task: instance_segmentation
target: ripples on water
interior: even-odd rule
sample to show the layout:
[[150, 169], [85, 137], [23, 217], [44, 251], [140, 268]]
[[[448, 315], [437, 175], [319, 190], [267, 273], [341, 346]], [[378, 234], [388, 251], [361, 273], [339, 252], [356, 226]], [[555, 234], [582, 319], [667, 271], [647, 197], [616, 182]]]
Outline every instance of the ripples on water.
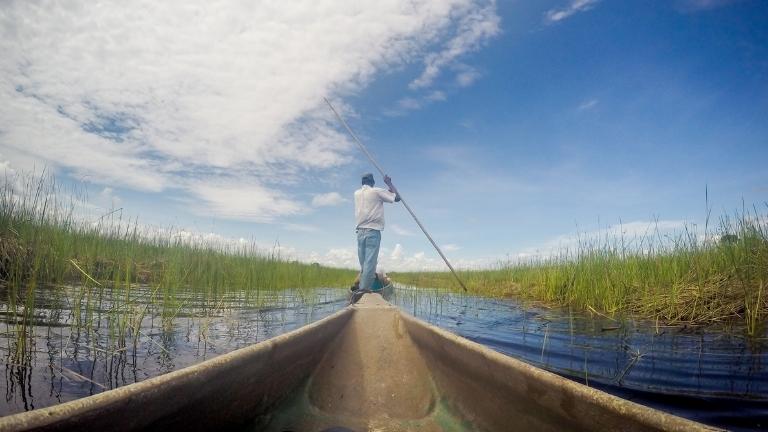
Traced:
[[97, 301], [96, 289], [92, 289], [92, 308], [72, 308], [72, 304], [84, 304], [81, 287], [41, 287], [36, 291], [34, 316], [25, 357], [20, 358], [14, 354], [18, 344], [19, 317], [10, 312], [7, 304], [0, 304], [0, 359], [3, 363], [4, 379], [0, 383], [4, 388], [5, 403], [0, 403], [0, 416], [53, 405], [91, 395], [173, 371], [295, 329], [329, 315], [346, 305], [346, 291], [337, 289], [289, 290], [272, 293], [261, 291], [259, 299], [233, 293], [215, 301], [206, 300], [203, 294], [187, 293], [178, 295], [170, 307], [149, 302], [152, 293], [148, 287], [135, 287], [130, 291], [134, 309], [146, 308], [139, 332], [134, 334], [128, 325], [124, 345], [117, 334], [116, 314], [109, 312], [114, 307], [126, 307], [110, 302], [112, 294], [107, 288]]
[[[400, 308], [424, 320], [523, 361], [632, 400], [709, 424], [748, 429], [768, 425], [768, 354], [766, 338], [747, 338], [737, 329], [656, 328], [653, 323], [639, 324], [533, 306], [522, 307], [516, 301], [457, 295], [435, 291], [398, 288], [392, 301]], [[346, 290], [334, 289], [291, 290], [260, 294], [258, 298], [239, 293], [213, 301], [194, 293], [178, 294], [173, 302], [149, 302], [152, 293], [148, 287], [132, 287], [131, 300], [141, 324], [138, 334], [127, 325], [122, 344], [113, 308], [126, 306], [110, 302], [112, 293], [106, 288], [98, 298], [91, 291], [90, 309], [84, 307], [83, 287], [43, 287], [36, 290], [34, 319], [25, 358], [15, 356], [19, 317], [11, 314], [6, 304], [0, 304], [0, 353], [4, 366], [5, 404], [0, 404], [0, 416], [39, 408], [83, 397], [173, 371], [286, 332], [332, 314], [346, 305]]]
[[656, 328], [655, 323], [635, 323], [570, 312], [566, 309], [552, 309], [520, 304], [511, 300], [502, 300], [401, 288], [392, 301], [406, 311], [424, 320], [523, 361], [632, 400], [706, 423], [735, 428], [753, 428], [768, 425], [768, 342], [766, 338], [748, 338], [738, 329], [701, 329], [685, 327]]

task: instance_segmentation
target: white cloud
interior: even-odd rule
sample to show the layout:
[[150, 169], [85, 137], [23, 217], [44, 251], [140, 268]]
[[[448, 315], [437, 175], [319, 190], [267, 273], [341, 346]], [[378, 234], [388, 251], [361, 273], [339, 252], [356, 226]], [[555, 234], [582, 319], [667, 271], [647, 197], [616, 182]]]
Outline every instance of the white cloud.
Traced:
[[400, 260], [401, 259], [403, 254], [403, 250], [402, 245], [398, 243], [393, 250], [390, 255], [390, 259], [394, 261]]
[[635, 221], [612, 225], [601, 229], [557, 236], [535, 247], [528, 247], [511, 255], [523, 260], [556, 257], [574, 253], [586, 246], [595, 245], [599, 247], [606, 245], [619, 246], [623, 244], [628, 250], [644, 250], [652, 244], [655, 248], [671, 246], [670, 239], [683, 230], [688, 230], [693, 234], [697, 229], [696, 225], [684, 220], [659, 220], [655, 221]]
[[0, 154], [0, 180], [8, 179], [16, 175], [16, 170], [13, 169], [10, 162], [2, 158], [2, 154]]
[[[435, 251], [431, 250], [429, 252], [421, 251], [409, 255], [401, 244], [397, 243], [391, 253], [380, 253], [380, 267], [388, 271], [447, 271], [448, 269], [444, 262]], [[453, 258], [450, 263], [457, 269], [469, 269], [486, 268], [491, 265], [498, 262], [498, 258]], [[449, 251], [454, 251], [460, 249], [457, 245], [445, 245], [444, 250]]]
[[319, 228], [313, 225], [302, 224], [292, 223], [282, 223], [281, 226], [285, 229], [289, 231], [302, 232], [315, 232], [319, 231]]
[[114, 209], [119, 207], [122, 202], [122, 198], [115, 194], [113, 189], [109, 187], [105, 187], [98, 195], [96, 198], [96, 203], [104, 208], [110, 209]]
[[416, 110], [422, 108], [422, 102], [415, 98], [411, 97], [406, 97], [398, 100], [398, 106], [403, 109], [410, 110]]
[[495, 3], [492, 2], [484, 7], [473, 9], [461, 15], [458, 19], [456, 35], [446, 43], [441, 51], [427, 55], [424, 61], [425, 67], [421, 75], [409, 84], [410, 89], [417, 89], [429, 87], [438, 76], [443, 68], [449, 65], [466, 53], [477, 49], [486, 41], [499, 33], [500, 19], [496, 13]]
[[545, 17], [544, 19], [546, 23], [550, 24], [561, 21], [577, 13], [586, 11], [594, 7], [600, 0], [571, 0], [569, 4], [566, 7], [558, 9], [551, 9], [545, 13]]
[[[48, 165], [98, 185], [145, 191], [168, 191], [185, 195], [198, 212], [223, 217], [262, 221], [302, 211], [302, 204], [280, 188], [303, 174], [326, 172], [352, 160], [352, 146], [322, 102], [322, 96], [342, 97], [361, 90], [379, 71], [426, 56], [425, 87], [435, 77], [436, 71], [496, 32], [498, 25], [494, 3], [484, 0], [338, 2], [334, 0], [312, 0], [288, 2], [172, 1], [104, 2], [96, 6], [85, 0], [75, 0], [66, 3], [6, 2], [0, 4], [0, 149], [17, 170]], [[428, 54], [433, 46], [443, 50], [437, 55]]]
[[474, 83], [480, 76], [480, 72], [473, 68], [465, 66], [460, 69], [456, 76], [456, 83], [461, 87], [468, 87]]
[[436, 102], [437, 101], [445, 101], [447, 97], [445, 93], [443, 91], [435, 90], [426, 96], [426, 99], [430, 101]]
[[322, 264], [335, 267], [350, 268], [359, 268], [358, 256], [356, 250], [349, 248], [331, 248], [325, 255], [313, 254], [316, 259], [314, 262], [318, 262]]
[[[80, 177], [90, 177], [94, 179], [107, 179], [111, 182], [143, 190], [157, 191], [163, 188], [166, 182], [158, 163], [150, 158], [143, 158], [141, 144], [126, 142], [119, 143], [85, 132], [79, 123], [58, 113], [55, 103], [47, 104], [43, 101], [15, 90], [13, 83], [9, 82], [14, 73], [5, 67], [8, 60], [0, 58], [0, 98], [3, 102], [0, 106], [0, 147], [18, 169], [30, 171], [45, 164], [70, 168]], [[10, 52], [0, 41], [0, 51]], [[26, 81], [26, 76], [17, 76], [17, 81]]]
[[676, 0], [676, 6], [679, 11], [686, 13], [691, 13], [709, 10], [731, 5], [742, 0]]
[[460, 246], [453, 244], [447, 244], [442, 246], [442, 250], [446, 252], [454, 252], [460, 250], [461, 248]]
[[[396, 244], [392, 251], [382, 248], [379, 255], [378, 270], [389, 271], [441, 270], [445, 268], [444, 263], [437, 257], [427, 256], [423, 251], [407, 256], [401, 244]], [[291, 259], [295, 259], [305, 262], [314, 262], [330, 266], [354, 269], [359, 270], [359, 263], [356, 247], [338, 247], [329, 249], [324, 253], [315, 251], [307, 252], [294, 249], [286, 250], [282, 256]]]
[[426, 107], [435, 102], [442, 102], [448, 98], [444, 91], [436, 90], [428, 93], [428, 94], [417, 97], [412, 97], [410, 96], [402, 98], [397, 101], [397, 108], [386, 110], [385, 115], [396, 117], [404, 115], [409, 111], [419, 110]]
[[388, 224], [388, 226], [387, 227], [391, 229], [395, 234], [402, 236], [414, 236], [415, 234], [414, 232], [397, 224]]
[[258, 222], [274, 222], [277, 217], [301, 214], [306, 211], [301, 204], [286, 197], [278, 191], [264, 187], [257, 183], [243, 184], [238, 181], [218, 181], [195, 181], [190, 183], [189, 190], [198, 198], [198, 204], [193, 205], [193, 209], [200, 214], [212, 213], [224, 219], [243, 220]]
[[598, 100], [596, 99], [592, 99], [584, 101], [577, 108], [578, 111], [584, 111], [589, 110], [593, 108], [598, 104]]
[[336, 192], [331, 192], [327, 193], [319, 194], [313, 196], [312, 203], [313, 207], [318, 207], [335, 206], [343, 203], [349, 201]]

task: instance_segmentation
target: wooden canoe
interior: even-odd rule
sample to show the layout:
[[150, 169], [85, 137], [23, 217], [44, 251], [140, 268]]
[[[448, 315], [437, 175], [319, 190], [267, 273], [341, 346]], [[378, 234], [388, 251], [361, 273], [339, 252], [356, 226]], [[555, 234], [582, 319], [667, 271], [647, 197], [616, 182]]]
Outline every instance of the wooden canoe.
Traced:
[[175, 372], [71, 402], [1, 418], [0, 431], [54, 430], [58, 431], [209, 430], [328, 431], [402, 431], [409, 430], [440, 431], [460, 430], [523, 431], [603, 430], [608, 431], [698, 431], [715, 429], [606, 394], [534, 367], [427, 324], [404, 313], [375, 294], [366, 294], [359, 302], [324, 319], [294, 331]]
[[[389, 301], [394, 293], [394, 286], [391, 282], [377, 290], [369, 291], [367, 293], [375, 293], [381, 295], [385, 300]], [[348, 300], [349, 304], [353, 304], [358, 302], [366, 293], [358, 290], [354, 290], [349, 293]]]

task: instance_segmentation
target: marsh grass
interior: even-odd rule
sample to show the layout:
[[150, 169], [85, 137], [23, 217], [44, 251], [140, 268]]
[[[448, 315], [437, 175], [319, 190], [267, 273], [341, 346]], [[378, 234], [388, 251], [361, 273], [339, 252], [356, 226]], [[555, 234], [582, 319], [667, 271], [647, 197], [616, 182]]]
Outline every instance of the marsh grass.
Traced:
[[[664, 236], [656, 229], [639, 238], [627, 239], [621, 237], [581, 238], [574, 249], [562, 250], [555, 256], [519, 262], [501, 263], [490, 269], [462, 271], [460, 276], [472, 293], [498, 297], [514, 297], [561, 306], [567, 306], [607, 316], [626, 314], [667, 324], [709, 324], [735, 321], [743, 324], [750, 335], [756, 335], [763, 329], [768, 317], [768, 298], [765, 293], [768, 283], [768, 226], [766, 217], [754, 207], [720, 219], [718, 227], [711, 232], [708, 225], [700, 235], [693, 225], [672, 236]], [[394, 280], [408, 285], [439, 287], [451, 290], [460, 289], [449, 273], [443, 272], [393, 273]]]
[[163, 297], [172, 296], [175, 289], [188, 289], [213, 293], [243, 290], [256, 295], [259, 290], [346, 285], [354, 272], [285, 260], [277, 251], [264, 250], [247, 243], [236, 245], [190, 241], [172, 230], [159, 230], [149, 232], [136, 221], [123, 221], [119, 213], [110, 211], [108, 216], [90, 222], [78, 217], [78, 208], [83, 205], [79, 197], [63, 192], [51, 176], [23, 177], [23, 184], [15, 187], [7, 178], [0, 191], [0, 279], [8, 286], [22, 286], [29, 282], [61, 284], [77, 281], [86, 286], [107, 284], [125, 287], [124, 295], [129, 298], [131, 284], [140, 283], [158, 286]]
[[[250, 243], [230, 244], [189, 238], [169, 229], [149, 229], [134, 220], [123, 220], [120, 211], [111, 210], [98, 217], [86, 217], [85, 212], [93, 207], [88, 204], [86, 194], [60, 187], [52, 176], [43, 174], [37, 176], [21, 175], [0, 180], [0, 304], [5, 310], [7, 331], [15, 336], [14, 348], [6, 363], [27, 365], [32, 348], [32, 329], [36, 323], [36, 294], [40, 285], [61, 287], [61, 301], [67, 303], [72, 315], [73, 331], [98, 341], [98, 333], [106, 333], [108, 343], [94, 348], [106, 352], [113, 352], [137, 346], [144, 337], [139, 330], [150, 309], [160, 310], [162, 326], [169, 329], [182, 310], [192, 309], [204, 325], [207, 318], [223, 311], [225, 299], [235, 296], [243, 303], [257, 307], [279, 300], [279, 293], [286, 288], [299, 289], [346, 286], [355, 276], [353, 271], [306, 264], [282, 258], [277, 250], [263, 250]], [[103, 320], [108, 324], [106, 329], [97, 328]]]

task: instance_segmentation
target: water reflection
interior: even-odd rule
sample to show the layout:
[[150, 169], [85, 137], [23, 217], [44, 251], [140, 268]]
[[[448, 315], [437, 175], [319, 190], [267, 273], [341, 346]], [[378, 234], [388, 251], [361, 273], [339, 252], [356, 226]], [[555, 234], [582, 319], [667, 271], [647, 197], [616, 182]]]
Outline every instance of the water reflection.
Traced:
[[[136, 382], [191, 365], [204, 360], [273, 337], [330, 315], [346, 305], [346, 290], [331, 289], [284, 291], [254, 295], [231, 293], [219, 296], [184, 291], [158, 302], [158, 293], [145, 286], [132, 286], [129, 301], [120, 300], [123, 290], [112, 292], [109, 288], [63, 287], [38, 287], [28, 307], [0, 305], [0, 359], [4, 364], [5, 404], [0, 403], [0, 416], [57, 404]], [[709, 424], [735, 429], [752, 429], [768, 424], [768, 378], [766, 338], [747, 338], [739, 328], [724, 329], [657, 326], [653, 323], [636, 323], [529, 305], [523, 307], [514, 301], [448, 294], [444, 292], [398, 288], [391, 301], [411, 314], [508, 355], [628, 399]]]
[[327, 316], [346, 305], [346, 291], [337, 289], [291, 290], [260, 294], [257, 299], [242, 293], [229, 293], [212, 300], [210, 295], [191, 292], [176, 294], [174, 299], [161, 302], [152, 302], [153, 292], [148, 286], [133, 286], [130, 293], [131, 302], [118, 301], [116, 296], [124, 295], [124, 291], [112, 292], [109, 288], [89, 289], [82, 287], [38, 287], [29, 308], [17, 307], [15, 311], [7, 304], [0, 304], [0, 353], [4, 366], [5, 404], [0, 403], [0, 416], [53, 405], [140, 381], [194, 364], [209, 358], [276, 336]]
[[768, 378], [766, 338], [747, 338], [739, 328], [720, 328], [662, 327], [652, 323], [639, 323], [577, 313], [561, 308], [549, 308], [527, 305], [523, 307], [515, 301], [482, 298], [435, 291], [415, 290], [406, 287], [398, 289], [392, 301], [408, 312], [424, 320], [528, 363], [638, 402], [711, 424], [725, 425], [730, 428], [768, 426]]

